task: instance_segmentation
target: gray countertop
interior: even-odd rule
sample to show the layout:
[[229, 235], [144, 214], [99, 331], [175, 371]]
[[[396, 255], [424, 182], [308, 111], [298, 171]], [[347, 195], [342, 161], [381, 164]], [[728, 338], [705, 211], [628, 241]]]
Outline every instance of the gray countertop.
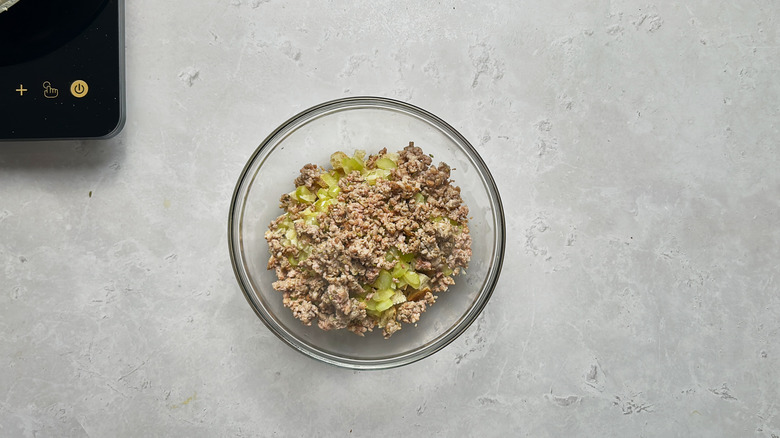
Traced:
[[[779, 4], [772, 0], [668, 2], [623, 1], [495, 2], [436, 1], [308, 2], [269, 0], [222, 0], [207, 2], [134, 0], [127, 3], [127, 125], [114, 140], [0, 144], [0, 436], [288, 436], [429, 436], [753, 436], [780, 437], [780, 155]], [[319, 102], [348, 95], [379, 95], [407, 101], [441, 116], [474, 143], [495, 176], [505, 203], [508, 237], [503, 274], [492, 299], [476, 323], [450, 346], [424, 361], [389, 371], [355, 372], [321, 364], [288, 348], [261, 323], [242, 296], [230, 266], [226, 238], [228, 203], [242, 166], [261, 140], [288, 117]]]

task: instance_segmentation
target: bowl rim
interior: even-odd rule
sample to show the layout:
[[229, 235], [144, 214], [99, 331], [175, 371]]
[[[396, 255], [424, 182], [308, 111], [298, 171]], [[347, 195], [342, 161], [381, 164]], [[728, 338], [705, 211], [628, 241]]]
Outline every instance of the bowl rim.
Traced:
[[[506, 246], [506, 229], [504, 209], [497, 185], [486, 164], [471, 143], [451, 125], [432, 113], [409, 103], [390, 98], [374, 96], [351, 96], [326, 101], [303, 110], [283, 122], [264, 139], [250, 156], [239, 175], [230, 203], [228, 218], [227, 241], [233, 271], [242, 293], [255, 313], [270, 331], [286, 344], [295, 350], [311, 358], [333, 365], [354, 370], [371, 370], [388, 369], [410, 364], [430, 356], [444, 348], [464, 333], [479, 316], [490, 299], [497, 285], [502, 269]], [[272, 142], [279, 134], [298, 124], [303, 125], [320, 117], [307, 117], [329, 109], [336, 110], [366, 106], [375, 106], [403, 111], [411, 114], [435, 126], [454, 138], [467, 152], [476, 165], [494, 199], [493, 213], [497, 220], [497, 231], [496, 248], [493, 252], [495, 259], [488, 271], [488, 278], [476, 301], [451, 329], [423, 346], [401, 355], [374, 359], [364, 359], [346, 358], [320, 350], [280, 327], [265, 314], [265, 309], [259, 309], [252, 296], [254, 290], [249, 279], [243, 276], [239, 267], [241, 255], [234, 239], [237, 235], [236, 216], [238, 215], [239, 223], [243, 221], [239, 198], [241, 190], [256, 159]]]

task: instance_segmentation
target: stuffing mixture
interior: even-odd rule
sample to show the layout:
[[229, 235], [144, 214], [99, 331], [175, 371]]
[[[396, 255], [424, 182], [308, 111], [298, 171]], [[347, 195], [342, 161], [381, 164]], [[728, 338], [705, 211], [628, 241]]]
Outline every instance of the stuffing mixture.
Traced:
[[265, 235], [271, 253], [267, 269], [275, 269], [278, 279], [272, 286], [283, 294], [283, 302], [306, 326], [316, 322], [322, 330], [347, 329], [359, 335], [379, 327], [386, 339], [401, 328], [401, 323], [414, 324], [441, 293], [454, 283], [454, 276], [467, 267], [472, 254], [468, 222], [468, 209], [450, 178], [450, 167], [443, 163], [433, 167], [431, 157], [411, 143], [398, 153], [389, 153], [384, 149], [370, 156], [359, 150], [351, 157], [340, 151], [332, 155], [330, 170], [311, 164], [304, 165], [295, 181], [296, 190], [281, 197], [280, 206], [286, 212], [274, 220]]

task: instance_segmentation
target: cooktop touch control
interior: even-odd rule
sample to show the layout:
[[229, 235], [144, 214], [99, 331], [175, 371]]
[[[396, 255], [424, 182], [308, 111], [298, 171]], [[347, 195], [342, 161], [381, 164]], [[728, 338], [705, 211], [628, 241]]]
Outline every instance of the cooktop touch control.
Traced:
[[0, 15], [0, 140], [34, 139], [109, 138], [121, 130], [124, 122], [124, 69], [123, 0], [90, 0], [79, 2], [64, 2], [60, 0], [21, 0]]

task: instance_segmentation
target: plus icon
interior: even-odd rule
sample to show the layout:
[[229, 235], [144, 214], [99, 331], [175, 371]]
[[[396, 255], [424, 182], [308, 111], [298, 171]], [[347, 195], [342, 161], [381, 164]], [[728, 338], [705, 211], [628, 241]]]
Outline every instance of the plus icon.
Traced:
[[29, 91], [26, 88], [25, 89], [21, 83], [19, 86], [20, 87], [15, 90], [16, 91], [21, 95], [19, 96], [23, 96], [24, 92]]

